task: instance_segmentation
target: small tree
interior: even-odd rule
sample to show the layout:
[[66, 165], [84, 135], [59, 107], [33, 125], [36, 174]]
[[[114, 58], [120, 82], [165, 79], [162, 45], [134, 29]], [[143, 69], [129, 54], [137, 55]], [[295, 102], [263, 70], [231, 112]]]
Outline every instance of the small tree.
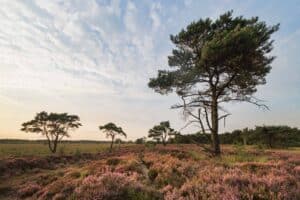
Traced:
[[123, 131], [121, 127], [117, 127], [114, 123], [110, 122], [111, 123], [108, 123], [102, 126], [99, 126], [100, 131], [101, 130], [103, 130], [104, 134], [105, 132], [106, 134], [107, 139], [109, 136], [112, 140], [111, 139], [110, 151], [112, 151], [113, 146], [115, 137], [118, 135], [124, 136], [125, 137], [127, 136], [125, 132]]
[[155, 125], [152, 129], [149, 130], [149, 135], [147, 136], [159, 141], [160, 139], [165, 147], [167, 141], [169, 137], [176, 134], [177, 132], [173, 129], [170, 126], [170, 125], [169, 121], [163, 121], [162, 123], [161, 121], [159, 125]]
[[135, 141], [136, 144], [144, 144], [146, 141], [146, 137], [140, 137], [142, 138], [137, 138]]
[[65, 137], [70, 137], [70, 136], [68, 132], [72, 130], [74, 130], [83, 125], [81, 125], [79, 117], [75, 115], [69, 115], [66, 113], [52, 113], [48, 114], [47, 112], [43, 111], [41, 112], [36, 114], [35, 118], [33, 120], [23, 123], [22, 126], [21, 130], [27, 132], [39, 133], [45, 136], [46, 136], [48, 145], [51, 152], [54, 153], [56, 152], [58, 142], [62, 140]]
[[231, 12], [227, 12], [214, 21], [208, 18], [193, 22], [175, 36], [171, 35], [171, 40], [176, 47], [168, 58], [170, 70], [159, 70], [156, 78], [151, 78], [148, 84], [148, 86], [161, 94], [166, 94], [175, 91], [183, 102], [172, 107], [175, 108], [182, 108], [186, 117], [191, 119], [188, 124], [195, 122], [199, 124], [203, 133], [211, 133], [212, 152], [216, 155], [220, 155], [219, 128], [219, 121], [226, 118], [229, 114], [222, 107], [222, 103], [233, 102], [246, 102], [265, 107], [253, 94], [257, 91], [257, 86], [267, 83], [265, 78], [271, 69], [271, 63], [275, 57], [269, 55], [271, 51], [273, 42], [270, 38], [272, 34], [278, 30], [279, 25], [271, 26], [267, 26], [265, 22], [259, 21], [258, 17], [255, 17], [247, 19], [241, 16], [237, 17], [233, 17]]

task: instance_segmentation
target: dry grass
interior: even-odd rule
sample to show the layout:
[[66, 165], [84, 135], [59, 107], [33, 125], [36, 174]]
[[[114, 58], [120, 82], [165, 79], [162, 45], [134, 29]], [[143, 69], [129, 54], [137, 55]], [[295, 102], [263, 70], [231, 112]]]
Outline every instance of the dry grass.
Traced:
[[[53, 154], [49, 151], [47, 144], [38, 143], [10, 144], [1, 144], [0, 142], [0, 158], [14, 157], [35, 156], [48, 156]], [[57, 155], [71, 155], [83, 153], [97, 153], [102, 152], [108, 150], [109, 146], [109, 144], [105, 143], [95, 143], [89, 142], [91, 143], [67, 143], [59, 144], [58, 148], [57, 149]], [[128, 144], [121, 144], [121, 146], [131, 146]], [[119, 148], [117, 144], [115, 148]]]

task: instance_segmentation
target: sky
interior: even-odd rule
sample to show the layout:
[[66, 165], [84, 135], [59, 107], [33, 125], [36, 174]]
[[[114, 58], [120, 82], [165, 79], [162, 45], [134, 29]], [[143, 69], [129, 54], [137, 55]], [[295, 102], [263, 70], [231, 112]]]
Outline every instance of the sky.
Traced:
[[[42, 137], [33, 133], [20, 132], [21, 123], [32, 119], [39, 111], [56, 112], [64, 112], [79, 115], [83, 126], [71, 134], [71, 139], [105, 140], [105, 135], [99, 131], [98, 126], [111, 121], [122, 127], [130, 140], [145, 136], [150, 128], [161, 121], [169, 120], [172, 126], [178, 130], [186, 124], [179, 110], [169, 109], [172, 105], [181, 101], [174, 93], [163, 97], [146, 86], [150, 78], [154, 77], [159, 69], [167, 69], [167, 57], [174, 47], [169, 39], [170, 34], [176, 34], [193, 21], [209, 17], [215, 20], [220, 14], [233, 9], [235, 17], [242, 15], [246, 17], [258, 16], [269, 25], [280, 23], [280, 30], [272, 36], [275, 41], [272, 55], [276, 56], [271, 72], [267, 77], [267, 84], [259, 87], [256, 96], [265, 100], [271, 111], [264, 111], [246, 103], [227, 104], [226, 108], [232, 115], [226, 120], [226, 126], [221, 125], [221, 132], [247, 127], [252, 128], [256, 125], [288, 125], [300, 128], [300, 0], [283, 1], [279, 0], [254, 1], [246, 0], [139, 0], [85, 0], [0, 0], [0, 138], [41, 139]], [[197, 130], [197, 127], [190, 127], [182, 132], [187, 133]]]

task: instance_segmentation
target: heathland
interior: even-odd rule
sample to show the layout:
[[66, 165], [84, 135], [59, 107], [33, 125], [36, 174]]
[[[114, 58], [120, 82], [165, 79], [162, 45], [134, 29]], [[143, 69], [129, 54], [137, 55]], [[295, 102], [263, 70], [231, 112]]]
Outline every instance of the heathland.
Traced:
[[300, 148], [278, 149], [266, 149], [248, 145], [221, 145], [223, 153], [220, 157], [213, 157], [197, 145], [189, 144], [168, 144], [167, 146], [150, 144], [127, 144], [115, 145], [114, 150], [110, 153], [108, 144], [87, 142], [83, 143], [63, 143], [56, 154], [50, 155], [46, 145], [40, 143], [28, 142], [24, 144], [0, 144], [0, 174], [1, 178], [0, 187], [0, 199], [7, 199], [219, 199], [221, 195], [223, 199], [300, 199]]

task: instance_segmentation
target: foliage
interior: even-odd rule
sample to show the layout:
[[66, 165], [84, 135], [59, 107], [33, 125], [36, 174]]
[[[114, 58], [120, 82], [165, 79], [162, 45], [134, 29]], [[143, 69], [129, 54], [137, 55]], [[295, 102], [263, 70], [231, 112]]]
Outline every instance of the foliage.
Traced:
[[24, 187], [20, 188], [18, 191], [19, 196], [22, 198], [28, 197], [33, 195], [36, 192], [42, 188], [38, 185], [38, 184], [30, 182], [31, 183], [29, 183]]
[[158, 172], [154, 169], [150, 169], [148, 172], [148, 176], [151, 182], [153, 182], [157, 176], [158, 174]]
[[[268, 54], [272, 51], [272, 40], [270, 40], [271, 35], [278, 30], [279, 25], [272, 26], [268, 27], [265, 22], [259, 21], [258, 17], [247, 19], [243, 17], [233, 17], [231, 12], [227, 12], [214, 21], [208, 18], [197, 21], [190, 24], [177, 35], [171, 35], [171, 41], [176, 45], [168, 59], [171, 70], [159, 70], [156, 78], [151, 78], [148, 84], [148, 86], [161, 94], [166, 94], [175, 91], [184, 103], [173, 106], [173, 108], [183, 108], [185, 116], [193, 118], [187, 124], [198, 123], [201, 127], [203, 134], [208, 130], [211, 134], [213, 150], [215, 154], [219, 154], [220, 150], [218, 132], [218, 126], [219, 120], [224, 119], [230, 114], [222, 108], [222, 103], [233, 101], [242, 101], [252, 103], [259, 106], [263, 106], [253, 95], [256, 91], [258, 86], [266, 83], [265, 77], [270, 71], [271, 67], [270, 65], [274, 58]], [[221, 110], [224, 114], [220, 115]]]
[[35, 118], [33, 120], [26, 122], [22, 124], [22, 129], [20, 130], [27, 132], [39, 133], [45, 136], [46, 136], [49, 148], [52, 153], [55, 153], [57, 148], [57, 143], [63, 139], [65, 137], [70, 137], [69, 133], [68, 132], [75, 129], [79, 128], [81, 125], [79, 117], [75, 115], [70, 115], [66, 113], [52, 113], [48, 114], [47, 112], [43, 111], [41, 112], [36, 114]]
[[123, 174], [117, 173], [106, 173], [99, 177], [93, 176], [89, 176], [83, 180], [82, 185], [76, 189], [77, 197], [81, 199], [95, 199], [102, 200], [109, 199], [113, 200], [132, 199], [159, 199], [159, 196], [153, 192], [149, 191], [146, 189], [140, 187], [136, 181], [131, 179]]
[[169, 137], [177, 134], [177, 132], [173, 129], [170, 126], [170, 125], [169, 121], [163, 121], [162, 123], [161, 121], [159, 125], [155, 125], [152, 129], [149, 130], [149, 135], [147, 136], [153, 138], [157, 140], [161, 140], [164, 146], [166, 143]]
[[[220, 142], [223, 144], [248, 145], [256, 145], [258, 149], [262, 150], [265, 148], [270, 148], [293, 147], [300, 147], [300, 131], [298, 128], [294, 128], [287, 126], [258, 126], [253, 129], [249, 129], [247, 128], [239, 130], [234, 130], [231, 132], [227, 132], [219, 135], [220, 137]], [[190, 144], [194, 143], [209, 144], [210, 142], [209, 138], [209, 134], [195, 133], [196, 134], [177, 135], [172, 139], [172, 143], [183, 144]]]
[[250, 145], [254, 145], [263, 146], [269, 148], [279, 147], [283, 147], [300, 146], [300, 131], [299, 129], [286, 126], [257, 126], [253, 129], [234, 130], [230, 133], [221, 134], [221, 142], [225, 144], [244, 144], [244, 141], [246, 137], [246, 143]]
[[135, 144], [144, 144], [146, 142], [146, 138], [144, 137], [140, 138], [138, 138], [135, 140]]
[[111, 158], [107, 160], [107, 164], [109, 165], [113, 165], [114, 166], [119, 164], [120, 163], [120, 159], [116, 158]]
[[190, 144], [195, 143], [206, 144], [210, 143], [209, 136], [209, 134], [203, 134], [197, 133], [195, 134], [187, 134], [183, 135], [181, 134], [175, 135], [174, 139], [173, 140], [172, 139], [173, 143], [182, 144]]
[[115, 125], [115, 124], [111, 122], [109, 123], [108, 123], [102, 126], [99, 126], [99, 129], [104, 131], [106, 133], [106, 137], [110, 137], [112, 139], [110, 149], [111, 152], [113, 147], [115, 137], [119, 135], [122, 136], [127, 137], [126, 133], [124, 132], [122, 128]]

